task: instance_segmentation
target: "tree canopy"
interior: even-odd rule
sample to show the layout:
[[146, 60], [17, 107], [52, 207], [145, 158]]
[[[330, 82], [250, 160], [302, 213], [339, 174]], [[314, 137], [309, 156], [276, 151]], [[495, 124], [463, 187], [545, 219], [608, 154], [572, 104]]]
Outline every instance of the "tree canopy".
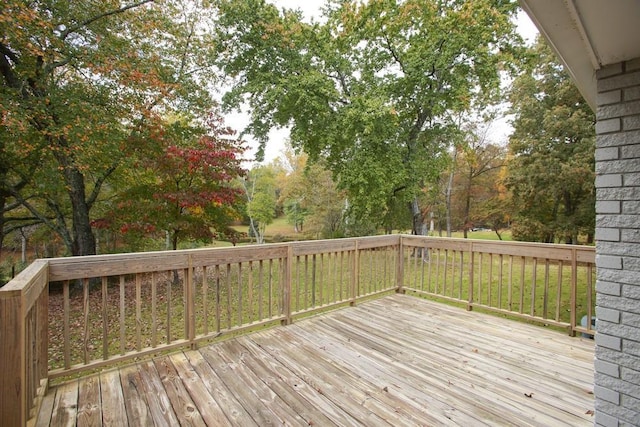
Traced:
[[[320, 22], [305, 23], [296, 12], [279, 10], [262, 0], [221, 0], [217, 24], [220, 67], [232, 80], [233, 88], [224, 97], [227, 107], [239, 108], [247, 104], [252, 115], [248, 131], [264, 142], [270, 129], [280, 126], [291, 126], [291, 140], [294, 147], [308, 153], [312, 162], [322, 158], [336, 178], [340, 189], [346, 190], [352, 214], [378, 227], [396, 206], [414, 206], [424, 182], [437, 177], [449, 157], [443, 154], [458, 133], [452, 116], [490, 102], [499, 92], [500, 74], [517, 55], [518, 39], [509, 17], [516, 11], [516, 3], [500, 1], [429, 1], [409, 0], [401, 2], [381, 0], [328, 2]], [[423, 220], [418, 209], [414, 214], [414, 232]]]
[[595, 117], [566, 72], [557, 61], [550, 49], [541, 39], [537, 41], [530, 69], [515, 80], [512, 87], [510, 98], [515, 116], [513, 123], [514, 131], [510, 138], [509, 145], [510, 156], [506, 184], [512, 193], [515, 212], [512, 225], [514, 237], [522, 240], [550, 242], [561, 240], [567, 243], [576, 243], [579, 233], [593, 237], [595, 222], [595, 157]]

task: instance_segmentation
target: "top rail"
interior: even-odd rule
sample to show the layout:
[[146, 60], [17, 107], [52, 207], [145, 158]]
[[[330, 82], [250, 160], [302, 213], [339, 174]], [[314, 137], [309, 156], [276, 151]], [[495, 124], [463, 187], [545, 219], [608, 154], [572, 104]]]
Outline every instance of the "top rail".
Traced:
[[[223, 248], [121, 254], [38, 260], [0, 290], [0, 386], [4, 392], [0, 404], [0, 418], [9, 425], [24, 425], [37, 414], [39, 401], [51, 379], [179, 347], [196, 346], [200, 342], [278, 322], [286, 324], [303, 315], [357, 302], [361, 299], [389, 292], [413, 292], [466, 303], [468, 308], [481, 307], [569, 328], [571, 332], [592, 333], [595, 251], [593, 247], [470, 240], [401, 235], [386, 235], [357, 238], [298, 242]], [[586, 311], [589, 325], [581, 326], [576, 318], [578, 310]], [[571, 313], [569, 318], [564, 317], [565, 306]]]

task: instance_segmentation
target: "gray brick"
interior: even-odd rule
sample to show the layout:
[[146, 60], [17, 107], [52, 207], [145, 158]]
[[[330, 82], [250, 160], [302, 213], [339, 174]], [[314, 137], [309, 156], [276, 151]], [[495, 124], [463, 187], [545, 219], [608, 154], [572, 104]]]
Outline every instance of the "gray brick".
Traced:
[[[635, 201], [626, 201], [622, 202], [622, 212], [620, 213], [627, 214], [636, 214], [640, 212], [640, 201], [639, 201], [633, 200]], [[640, 229], [640, 215], [636, 215], [638, 216], [638, 226]], [[640, 192], [639, 195], [640, 197]]]
[[[622, 297], [627, 298], [630, 304], [634, 304], [639, 309], [635, 311], [633, 307], [623, 310], [632, 313], [640, 313], [640, 304], [638, 304], [638, 300], [640, 300], [640, 272], [634, 272], [636, 276], [636, 280], [631, 283], [627, 283], [622, 285]], [[632, 302], [631, 299], [637, 300]]]
[[618, 420], [616, 417], [607, 414], [602, 411], [596, 411], [595, 418], [595, 425], [603, 427], [619, 427]]
[[613, 146], [615, 147], [610, 147], [600, 148], [596, 149], [595, 153], [595, 157], [596, 161], [613, 160], [617, 160], [619, 157], [619, 147]]
[[621, 291], [622, 285], [618, 283], [601, 281], [596, 281], [596, 290], [598, 293], [615, 296], [621, 296]]
[[[617, 63], [604, 66], [600, 69], [596, 71], [596, 76], [598, 80], [598, 83], [608, 77], [616, 75], [622, 74], [623, 70], [622, 63]], [[598, 84], [598, 90], [601, 91], [600, 86]]]
[[638, 188], [632, 187], [613, 187], [609, 188], [596, 188], [596, 200], [637, 200], [640, 196], [640, 192]]
[[596, 307], [596, 315], [599, 322], [604, 321], [614, 323], [620, 323], [620, 313], [618, 310], [602, 307]]
[[[623, 93], [623, 97], [625, 101], [628, 101], [640, 99], [640, 86], [635, 86], [637, 87], [633, 87], [625, 89]], [[615, 91], [603, 93], [604, 99], [605, 101], [610, 99], [613, 100], [615, 99]], [[610, 94], [612, 95], [605, 95]], [[615, 102], [617, 101], [612, 101]]]
[[624, 159], [635, 159], [640, 158], [640, 144], [631, 144], [624, 146], [620, 147], [620, 157]]
[[620, 351], [622, 348], [622, 342], [621, 338], [607, 335], [598, 332], [595, 336], [596, 345], [600, 346], [614, 350]]
[[613, 90], [618, 89], [636, 86], [640, 85], [640, 72], [636, 71], [636, 72], [627, 73], [603, 79], [599, 80], [597, 84], [598, 88], [598, 92], [605, 92]]
[[614, 391], [597, 385], [594, 385], [594, 393], [597, 399], [601, 399], [613, 403], [617, 405], [620, 404], [620, 394]]
[[[597, 254], [602, 255], [618, 256], [622, 257], [626, 256], [630, 254], [629, 244], [621, 242], [597, 241], [596, 244], [596, 250]], [[624, 268], [624, 261], [623, 266]]]
[[628, 174], [624, 174], [623, 177], [623, 185], [626, 186], [640, 186], [640, 173], [630, 173]]
[[[625, 367], [620, 367], [620, 374], [621, 378], [625, 381], [636, 385], [640, 385], [640, 371], [632, 369]], [[615, 366], [619, 366], [618, 364], [614, 364]], [[604, 363], [610, 363], [609, 361]]]
[[[616, 228], [597, 228], [595, 232], [595, 239], [598, 241], [604, 241], [619, 242], [621, 237], [620, 230]], [[609, 212], [599, 211], [596, 206], [596, 212], [601, 213], [614, 213], [613, 211]], [[611, 202], [614, 203], [620, 203], [618, 202]]]
[[[623, 339], [623, 345], [622, 343], [623, 352], [637, 356], [640, 356], [640, 342], [635, 341], [631, 340]], [[640, 388], [638, 388], [637, 392], [640, 396]]]
[[621, 205], [620, 201], [596, 201], [596, 213], [606, 214], [607, 213], [621, 213]]
[[596, 147], [601, 148], [615, 146], [626, 146], [638, 143], [640, 140], [640, 131], [635, 131], [598, 135], [596, 138]]
[[600, 175], [596, 176], [595, 180], [595, 184], [597, 188], [610, 187], [622, 187], [622, 174], [607, 174], [605, 175]]
[[623, 257], [622, 265], [625, 270], [640, 271], [640, 258], [636, 257]]
[[640, 413], [637, 412], [640, 408], [640, 400], [632, 395], [627, 395], [629, 394], [622, 393], [620, 397], [621, 397], [620, 401], [620, 405], [633, 411], [636, 411], [637, 414], [633, 425], [636, 426], [640, 425]]
[[[613, 228], [634, 228], [638, 226], [638, 215], [627, 215], [623, 214], [619, 215], [601, 214], [596, 214], [596, 227]], [[633, 244], [628, 246], [633, 249]]]
[[597, 328], [598, 333], [602, 333], [607, 335], [619, 337], [619, 338], [623, 339], [623, 347], [628, 346], [630, 342], [640, 342], [640, 329], [636, 328], [632, 326], [604, 321], [598, 313]]
[[[640, 282], [640, 272], [633, 271], [627, 270], [619, 270], [603, 268], [596, 271], [598, 280], [621, 283], [620, 284], [624, 285], [628, 284], [636, 286]], [[635, 310], [632, 306], [628, 311], [635, 312], [640, 309], [640, 305], [635, 302], [634, 304], [638, 306]], [[623, 287], [623, 294], [625, 292]]]
[[[597, 94], [596, 103], [599, 106], [618, 103], [622, 101], [622, 90], [613, 90], [615, 91], [603, 92]], [[625, 101], [626, 99], [626, 92], [631, 89], [627, 89], [625, 92]], [[631, 96], [634, 94], [632, 93], [629, 95]], [[634, 99], [633, 97], [628, 100]]]
[[618, 256], [606, 255], [596, 254], [596, 264], [597, 268], [620, 269], [622, 269], [622, 257]]
[[[603, 120], [618, 117], [632, 116], [637, 115], [640, 111], [640, 101], [633, 101], [629, 102], [626, 102], [609, 105], [602, 106], [597, 108], [597, 120]], [[626, 125], [624, 128], [627, 129]]]
[[622, 128], [621, 121], [618, 117], [614, 119], [604, 120], [597, 121], [595, 129], [596, 129], [596, 134], [604, 134], [614, 132], [619, 132]]
[[624, 287], [628, 285], [622, 285], [621, 295], [617, 296], [602, 294], [598, 294], [596, 297], [598, 307], [602, 307], [614, 309], [618, 310], [622, 312], [627, 312], [631, 313], [640, 314], [640, 306], [637, 301], [631, 298], [625, 298], [625, 291]]
[[620, 378], [620, 366], [616, 364], [609, 362], [595, 359], [594, 365], [596, 372], [600, 373], [616, 378]]
[[629, 173], [640, 172], [640, 163], [635, 159], [620, 159], [622, 160], [608, 161], [602, 161], [596, 162], [596, 173], [602, 175], [608, 174], [623, 173]]
[[[629, 313], [627, 312], [622, 312], [621, 315], [621, 323], [625, 325], [627, 325], [638, 328], [640, 329], [640, 314]], [[640, 369], [640, 366], [637, 368]]]
[[629, 130], [640, 129], [640, 115], [635, 115], [631, 116], [627, 116], [622, 118], [622, 129], [627, 130]]
[[640, 243], [640, 230], [638, 229], [625, 229], [621, 230], [621, 238], [622, 242], [639, 243]]

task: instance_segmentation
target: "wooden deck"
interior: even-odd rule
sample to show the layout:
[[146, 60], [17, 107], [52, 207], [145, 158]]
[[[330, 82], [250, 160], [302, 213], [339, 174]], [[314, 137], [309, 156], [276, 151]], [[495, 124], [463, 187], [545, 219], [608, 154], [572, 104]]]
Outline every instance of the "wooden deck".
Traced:
[[51, 389], [43, 402], [37, 425], [128, 425], [132, 426], [161, 425], [235, 425], [239, 426], [296, 425], [330, 426], [335, 425], [396, 426], [475, 425], [593, 425], [593, 340], [569, 337], [556, 331], [443, 305], [404, 295], [393, 295], [348, 308], [298, 321], [290, 326], [272, 328], [191, 351], [181, 352], [75, 380]]

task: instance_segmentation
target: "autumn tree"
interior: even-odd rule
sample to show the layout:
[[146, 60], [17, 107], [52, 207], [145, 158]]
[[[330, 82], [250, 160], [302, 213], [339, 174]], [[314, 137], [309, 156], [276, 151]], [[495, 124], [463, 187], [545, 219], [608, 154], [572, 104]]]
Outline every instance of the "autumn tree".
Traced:
[[208, 1], [94, 0], [32, 1], [6, 0], [0, 11], [0, 71], [1, 75], [0, 104], [2, 108], [0, 145], [0, 210], [3, 219], [13, 216], [11, 208], [20, 205], [30, 213], [26, 221], [43, 223], [60, 236], [71, 255], [95, 254], [95, 239], [92, 228], [92, 212], [100, 202], [104, 191], [125, 160], [159, 134], [163, 115], [176, 110], [189, 110], [194, 116], [205, 117], [213, 102], [206, 82], [211, 79], [212, 42], [204, 31], [209, 25]]
[[292, 144], [308, 153], [312, 162], [322, 159], [335, 177], [339, 188], [347, 193], [351, 217], [370, 222], [372, 227], [394, 228], [388, 221], [403, 219], [394, 213], [399, 206], [409, 210], [414, 233], [420, 232], [424, 220], [418, 197], [425, 182], [437, 178], [446, 160], [443, 154], [456, 127], [451, 115], [483, 105], [499, 92], [500, 72], [514, 57], [512, 42], [518, 39], [509, 18], [516, 10], [515, 3], [491, 0], [438, 2], [421, 0], [393, 1], [337, 1], [328, 3], [321, 22], [307, 23], [296, 12], [283, 12], [261, 0], [222, 0], [220, 6], [218, 28], [220, 66], [233, 80], [233, 88], [225, 96], [226, 105], [235, 109], [247, 104], [252, 115], [248, 131], [263, 141], [273, 127], [290, 126]]
[[512, 229], [514, 237], [521, 240], [552, 242], [560, 240], [566, 243], [577, 243], [580, 234], [592, 239], [595, 225], [594, 154], [595, 134], [594, 129], [595, 117], [566, 72], [545, 43], [540, 38], [533, 48], [531, 70], [515, 79], [510, 97], [515, 117], [513, 123], [514, 131], [509, 140], [510, 159], [506, 184], [512, 193], [514, 205], [516, 209]]
[[224, 125], [221, 118], [212, 113], [204, 128], [183, 117], [172, 119], [163, 128], [163, 134], [157, 137], [159, 143], [156, 147], [148, 146], [140, 154], [131, 171], [131, 184], [120, 194], [113, 211], [107, 213], [106, 219], [112, 218], [123, 233], [146, 235], [156, 233], [166, 233], [172, 249], [177, 249], [179, 240], [186, 238], [209, 241], [216, 231], [224, 231], [230, 223], [240, 215], [232, 208], [241, 196], [240, 190], [232, 184], [244, 172], [241, 166], [241, 154], [243, 150], [241, 142], [233, 137], [234, 131]]
[[483, 225], [483, 216], [478, 212], [495, 198], [498, 194], [500, 172], [504, 165], [505, 160], [506, 148], [490, 142], [488, 138], [490, 127], [486, 126], [482, 127], [475, 124], [468, 129], [463, 144], [459, 147], [460, 151], [456, 157], [456, 173], [454, 191], [456, 201], [459, 223], [463, 231], [464, 238], [468, 238], [468, 231], [475, 225]]

